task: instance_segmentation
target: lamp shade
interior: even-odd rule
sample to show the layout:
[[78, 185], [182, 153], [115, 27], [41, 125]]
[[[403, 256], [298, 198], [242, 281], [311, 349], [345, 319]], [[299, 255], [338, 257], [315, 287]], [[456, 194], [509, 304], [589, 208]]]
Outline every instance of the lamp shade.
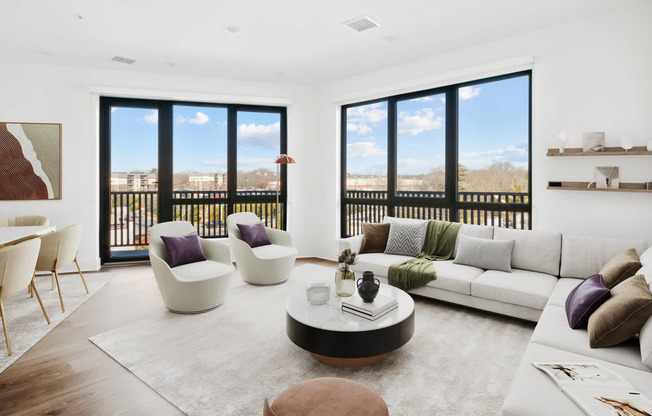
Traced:
[[282, 154], [278, 156], [275, 162], [277, 164], [283, 164], [296, 163], [295, 160], [286, 154]]

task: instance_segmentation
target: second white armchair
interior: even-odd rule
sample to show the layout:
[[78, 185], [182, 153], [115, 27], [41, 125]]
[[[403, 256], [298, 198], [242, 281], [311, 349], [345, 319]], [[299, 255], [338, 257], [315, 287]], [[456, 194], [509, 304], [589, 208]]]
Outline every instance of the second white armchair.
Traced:
[[272, 244], [263, 245], [252, 248], [248, 243], [243, 240], [238, 224], [253, 225], [260, 221], [253, 212], [232, 213], [227, 218], [227, 223], [229, 242], [240, 274], [243, 280], [254, 285], [265, 285], [278, 284], [286, 281], [289, 277], [297, 255], [297, 249], [293, 247], [291, 235], [285, 231], [264, 227]]

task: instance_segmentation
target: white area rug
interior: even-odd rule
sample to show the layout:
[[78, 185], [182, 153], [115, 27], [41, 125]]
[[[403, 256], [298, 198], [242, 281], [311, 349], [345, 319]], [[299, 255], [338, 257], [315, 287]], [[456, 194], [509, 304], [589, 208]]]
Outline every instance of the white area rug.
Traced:
[[285, 301], [294, 290], [302, 290], [309, 282], [333, 280], [334, 269], [308, 264], [295, 268], [289, 281], [282, 285], [265, 287], [251, 286], [239, 281], [234, 283], [224, 304], [210, 312], [197, 315], [181, 315], [163, 312], [159, 315], [91, 338], [94, 343], [188, 415], [261, 415], [264, 397], [272, 399], [286, 388], [301, 381], [317, 377], [341, 377], [361, 382], [378, 391], [387, 403], [392, 416], [409, 415], [494, 415], [498, 413], [533, 329], [531, 324], [425, 299], [416, 299], [415, 334], [407, 344], [377, 364], [360, 368], [336, 368], [321, 363], [289, 340], [285, 331]]
[[48, 325], [36, 297], [30, 298], [26, 287], [24, 293], [19, 293], [3, 300], [13, 355], [7, 356], [6, 344], [3, 333], [1, 331], [0, 362], [0, 373], [8, 367], [85, 302], [108, 282], [114, 274], [108, 273], [84, 273], [90, 294], [86, 292], [78, 274], [60, 274], [59, 276], [66, 312], [62, 313], [57, 289], [51, 290], [51, 279], [49, 275], [37, 276], [35, 280], [36, 286], [45, 308], [52, 323]]

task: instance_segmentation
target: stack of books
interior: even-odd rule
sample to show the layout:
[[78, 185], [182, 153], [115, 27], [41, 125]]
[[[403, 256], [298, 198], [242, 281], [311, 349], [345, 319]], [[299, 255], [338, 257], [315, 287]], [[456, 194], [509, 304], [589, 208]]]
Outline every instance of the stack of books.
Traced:
[[371, 320], [375, 320], [397, 308], [398, 304], [396, 299], [390, 296], [382, 295], [378, 295], [373, 302], [365, 302], [358, 296], [354, 296], [342, 301], [342, 310], [349, 313]]

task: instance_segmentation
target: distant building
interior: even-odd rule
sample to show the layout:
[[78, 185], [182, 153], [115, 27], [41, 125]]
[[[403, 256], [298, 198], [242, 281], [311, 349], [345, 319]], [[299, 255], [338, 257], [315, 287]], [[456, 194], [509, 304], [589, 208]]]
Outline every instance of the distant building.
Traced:
[[192, 174], [189, 174], [189, 183], [191, 190], [208, 191], [217, 191], [224, 188], [226, 185], [227, 177], [227, 173], [196, 173]]
[[111, 191], [118, 192], [133, 192], [156, 191], [158, 190], [158, 173], [134, 172], [111, 172]]

